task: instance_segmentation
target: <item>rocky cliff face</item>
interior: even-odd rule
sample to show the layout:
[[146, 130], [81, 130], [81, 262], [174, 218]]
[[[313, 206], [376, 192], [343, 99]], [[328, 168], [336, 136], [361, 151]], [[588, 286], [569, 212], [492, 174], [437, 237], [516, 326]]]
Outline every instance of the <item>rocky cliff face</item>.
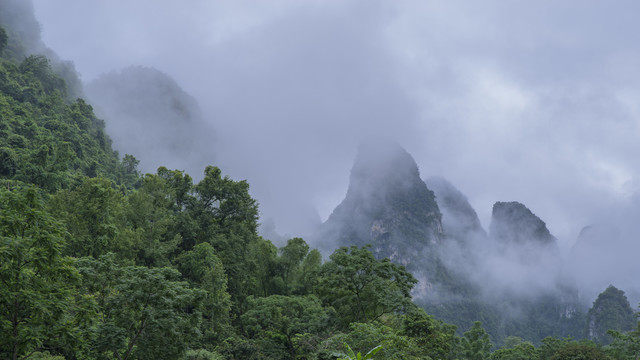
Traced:
[[537, 342], [537, 331], [562, 337], [569, 335], [579, 336], [574, 329], [581, 331], [584, 323], [571, 289], [561, 289], [555, 284], [560, 262], [556, 240], [542, 221], [521, 203], [495, 203], [490, 236], [483, 230], [477, 215], [465, 196], [447, 181], [441, 178], [432, 178], [422, 182], [416, 163], [406, 151], [397, 145], [384, 142], [369, 142], [360, 147], [351, 173], [349, 187], [345, 198], [313, 238], [313, 245], [322, 248], [327, 255], [340, 246], [372, 244], [372, 250], [377, 257], [389, 257], [392, 261], [406, 266], [419, 281], [413, 291], [414, 301], [436, 317], [465, 329], [469, 327], [472, 320], [480, 320], [497, 341], [507, 335], [516, 335]]
[[493, 207], [492, 218], [489, 236], [497, 245], [504, 256], [523, 263], [525, 265], [540, 269], [549, 274], [559, 272], [561, 264], [561, 259], [556, 239], [547, 228], [545, 223], [524, 205], [517, 202], [496, 202]]
[[418, 167], [412, 157], [403, 149], [394, 143], [380, 142], [367, 142], [360, 146], [351, 174], [349, 187], [345, 198], [322, 226], [318, 237], [320, 246], [329, 251], [338, 246], [371, 244], [373, 252], [379, 257], [389, 257], [392, 261], [409, 266], [421, 261], [420, 254], [429, 247], [436, 245], [443, 240], [441, 217], [434, 195], [420, 178]]
[[528, 209], [525, 205], [517, 202], [496, 202], [493, 207], [492, 218], [492, 222], [490, 226], [490, 236], [500, 242], [506, 244], [534, 244], [546, 246], [556, 244], [557, 240], [548, 230], [545, 223]]
[[397, 144], [383, 141], [370, 141], [360, 145], [350, 176], [350, 183], [344, 200], [336, 208], [311, 241], [326, 254], [331, 253], [336, 247], [353, 245], [362, 246], [370, 243], [372, 252], [379, 258], [389, 257], [393, 262], [406, 266], [420, 282], [414, 290], [414, 297], [422, 298], [437, 292], [440, 287], [448, 285], [450, 277], [441, 260], [438, 251], [445, 238], [442, 226], [442, 217], [433, 193], [421, 179], [418, 168], [413, 158]]
[[463, 244], [469, 241], [482, 240], [486, 239], [487, 234], [482, 227], [476, 212], [468, 201], [467, 197], [448, 181], [444, 178], [435, 176], [428, 178], [425, 182], [429, 189], [434, 192], [438, 206], [442, 214], [442, 224], [444, 232], [448, 238], [452, 238]]

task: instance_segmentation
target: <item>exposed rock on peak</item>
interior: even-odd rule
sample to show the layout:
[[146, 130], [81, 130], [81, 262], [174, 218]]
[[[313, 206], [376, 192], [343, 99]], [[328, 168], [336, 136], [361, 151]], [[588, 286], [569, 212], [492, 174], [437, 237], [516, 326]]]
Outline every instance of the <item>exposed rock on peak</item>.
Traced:
[[370, 141], [360, 145], [350, 178], [350, 184], [345, 199], [334, 211], [322, 227], [322, 240], [329, 249], [339, 246], [372, 244], [374, 253], [380, 257], [387, 257], [405, 265], [414, 260], [416, 252], [430, 244], [440, 242], [442, 234], [441, 216], [433, 194], [420, 178], [418, 168], [414, 160], [405, 150], [395, 143]]
[[523, 245], [527, 244], [536, 245], [556, 245], [557, 239], [551, 234], [542, 220], [534, 214], [524, 205], [518, 202], [496, 202], [493, 207], [492, 216], [492, 221], [490, 227], [490, 236], [499, 242], [505, 244], [516, 244]]
[[442, 213], [442, 222], [444, 231], [446, 235], [460, 241], [469, 241], [478, 238], [486, 238], [486, 233], [482, 227], [476, 212], [469, 203], [467, 197], [448, 181], [441, 177], [436, 176], [425, 180], [427, 185], [435, 194], [438, 206]]

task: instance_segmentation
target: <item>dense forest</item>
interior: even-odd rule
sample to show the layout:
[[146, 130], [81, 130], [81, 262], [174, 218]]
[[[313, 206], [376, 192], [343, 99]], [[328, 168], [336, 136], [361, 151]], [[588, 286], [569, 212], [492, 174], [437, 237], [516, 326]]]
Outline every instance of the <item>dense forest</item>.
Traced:
[[[196, 183], [188, 173], [161, 167], [154, 173], [139, 173], [135, 154], [121, 156], [112, 146], [103, 121], [95, 116], [92, 106], [79, 97], [78, 80], [47, 56], [30, 53], [17, 31], [8, 26], [0, 28], [0, 359], [363, 359], [637, 359], [640, 355], [640, 326], [623, 291], [611, 286], [601, 293], [585, 317], [583, 332], [574, 339], [549, 336], [534, 340], [508, 334], [493, 340], [479, 320], [468, 316], [469, 327], [459, 328], [431, 315], [413, 301], [417, 280], [411, 269], [389, 259], [393, 251], [379, 252], [369, 243], [335, 247], [327, 259], [301, 238], [291, 238], [280, 248], [258, 234], [258, 202], [249, 195], [249, 183], [228, 178], [218, 166], [207, 166]], [[438, 222], [438, 214], [424, 212], [414, 203], [417, 221]], [[430, 197], [426, 186], [408, 199], [393, 195], [399, 202]], [[439, 270], [441, 285], [456, 275]], [[425, 231], [415, 236], [438, 237]]]

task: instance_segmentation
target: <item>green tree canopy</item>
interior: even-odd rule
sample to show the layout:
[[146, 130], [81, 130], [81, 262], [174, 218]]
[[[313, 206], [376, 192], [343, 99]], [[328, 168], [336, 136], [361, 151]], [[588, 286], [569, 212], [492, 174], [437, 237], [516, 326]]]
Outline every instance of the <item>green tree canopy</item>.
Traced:
[[202, 325], [204, 337], [206, 341], [217, 341], [229, 323], [230, 301], [230, 297], [227, 291], [227, 278], [221, 261], [215, 254], [213, 247], [207, 243], [202, 243], [197, 245], [191, 250], [181, 254], [176, 258], [175, 262], [178, 269], [182, 274], [183, 278], [189, 282], [193, 287], [204, 291], [204, 298], [202, 302], [202, 309], [204, 321]]
[[112, 182], [103, 178], [85, 178], [81, 185], [73, 190], [63, 190], [55, 195], [51, 200], [49, 206], [56, 217], [65, 223], [69, 232], [65, 249], [66, 254], [76, 257], [89, 256], [98, 257], [109, 252], [118, 253], [122, 256], [131, 259], [135, 256], [132, 253], [133, 244], [132, 235], [125, 232], [124, 213], [125, 198], [122, 193], [116, 190]]
[[[640, 359], [640, 321], [637, 321], [635, 329], [626, 333], [623, 333], [615, 330], [611, 330], [607, 333], [614, 339], [609, 348], [609, 352], [615, 359], [634, 360]], [[636, 315], [640, 317], [640, 313]]]
[[351, 323], [349, 329], [344, 333], [339, 333], [333, 336], [322, 343], [318, 352], [318, 359], [334, 359], [336, 355], [348, 359], [351, 354], [345, 352], [345, 344], [348, 344], [350, 349], [355, 353], [365, 354], [378, 346], [382, 347], [371, 358], [376, 359], [399, 360], [418, 360], [431, 359], [425, 349], [419, 346], [413, 338], [397, 333], [392, 327], [378, 323]]
[[488, 334], [482, 326], [481, 321], [475, 321], [471, 328], [466, 332], [464, 334], [462, 341], [462, 350], [463, 358], [469, 360], [484, 360], [489, 358], [491, 348], [493, 345], [491, 342]]
[[607, 333], [608, 329], [622, 332], [626, 332], [632, 330], [636, 321], [634, 313], [624, 292], [618, 289], [613, 286], [609, 286], [606, 290], [599, 294], [592, 307], [587, 314], [587, 334], [588, 338], [604, 345], [610, 344], [613, 340], [611, 335]]
[[45, 212], [35, 188], [8, 190], [0, 187], [0, 357], [14, 360], [26, 358], [32, 353], [52, 346], [57, 342], [70, 344], [73, 340], [72, 330], [74, 326], [73, 316], [71, 312], [74, 308], [74, 286], [80, 279], [71, 259], [62, 256], [64, 227]]
[[551, 360], [610, 360], [612, 359], [594, 345], [585, 344], [579, 343], [570, 343], [565, 346], [557, 351], [551, 358]]
[[243, 328], [250, 338], [257, 339], [262, 351], [271, 358], [288, 359], [293, 360], [309, 356], [313, 348], [314, 339], [327, 328], [329, 319], [327, 312], [322, 306], [320, 300], [313, 296], [289, 296], [274, 295], [264, 298], [248, 297], [249, 309], [242, 317]]
[[199, 335], [198, 331], [201, 317], [200, 306], [203, 296], [203, 291], [190, 288], [187, 283], [180, 281], [180, 272], [171, 268], [150, 268], [139, 266], [121, 266], [116, 262], [114, 254], [109, 253], [96, 259], [86, 257], [78, 260], [78, 267], [83, 277], [83, 288], [85, 292], [93, 295], [97, 302], [99, 311], [97, 324], [87, 336], [90, 340], [90, 356], [100, 359], [144, 359], [177, 358], [183, 354], [191, 343], [197, 342]]
[[455, 325], [451, 325], [435, 319], [431, 316], [426, 314], [424, 310], [416, 308], [403, 317], [403, 334], [413, 339], [423, 350], [427, 355], [434, 359], [440, 359], [449, 358], [455, 350], [456, 342], [456, 338], [455, 333], [456, 329]]
[[1, 56], [4, 49], [7, 45], [8, 41], [8, 36], [5, 29], [2, 27], [0, 27], [0, 54]]
[[377, 260], [367, 247], [352, 246], [351, 248], [343, 247], [336, 250], [330, 257], [330, 261], [324, 264], [318, 277], [318, 283], [315, 290], [324, 303], [335, 308], [339, 315], [340, 321], [345, 327], [352, 322], [369, 322], [381, 318], [383, 315], [403, 311], [413, 306], [410, 292], [417, 280], [401, 266], [393, 263], [388, 259]]

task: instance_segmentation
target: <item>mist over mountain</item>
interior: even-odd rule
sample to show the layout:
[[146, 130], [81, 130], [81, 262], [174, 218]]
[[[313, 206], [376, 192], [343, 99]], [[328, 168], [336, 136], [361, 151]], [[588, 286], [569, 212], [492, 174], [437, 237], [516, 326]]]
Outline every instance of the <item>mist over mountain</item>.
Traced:
[[345, 197], [319, 229], [311, 238], [311, 243], [326, 253], [340, 246], [363, 246], [369, 244], [373, 253], [379, 258], [389, 257], [393, 262], [406, 266], [419, 281], [414, 291], [414, 297], [419, 298], [429, 297], [433, 299], [448, 292], [448, 288], [459, 286], [453, 273], [446, 269], [439, 255], [440, 250], [446, 240], [443, 230], [441, 213], [433, 193], [420, 178], [420, 173], [414, 159], [404, 149], [394, 142], [376, 139], [361, 143], [350, 175], [349, 187]]
[[8, 36], [8, 42], [6, 47], [3, 52], [5, 57], [18, 62], [33, 54], [39, 54], [47, 57], [53, 71], [65, 81], [66, 89], [65, 94], [71, 101], [83, 96], [83, 85], [72, 61], [60, 59], [56, 52], [46, 46], [42, 40], [41, 35], [41, 26], [35, 16], [33, 4], [31, 1], [19, 0], [0, 0], [0, 24], [3, 24]]
[[447, 180], [439, 176], [433, 176], [425, 180], [427, 187], [434, 192], [438, 206], [442, 214], [442, 223], [444, 231], [447, 235], [459, 241], [472, 240], [476, 237], [478, 242], [486, 240], [487, 235], [481, 224], [477, 214], [469, 202], [467, 197], [463, 193]]
[[613, 337], [607, 333], [610, 330], [625, 332], [632, 330], [634, 326], [637, 322], [636, 317], [624, 292], [618, 289], [611, 285], [598, 295], [587, 314], [587, 324], [586, 333], [588, 338], [603, 344], [609, 344], [613, 341]]
[[0, 20], [8, 34], [8, 42], [7, 47], [4, 51], [4, 56], [14, 60], [20, 60], [28, 54], [40, 52], [46, 47], [41, 38], [41, 26], [35, 16], [33, 4], [31, 1], [15, 0], [0, 0]]
[[548, 230], [545, 223], [528, 209], [525, 205], [517, 202], [498, 202], [493, 205], [492, 220], [490, 230], [490, 236], [499, 242], [507, 245], [512, 244], [524, 245], [525, 244], [532, 244], [544, 246], [556, 245], [557, 240]]
[[170, 76], [156, 69], [139, 66], [133, 66], [105, 74], [86, 85], [86, 94], [96, 109], [96, 113], [106, 120], [106, 130], [114, 140], [113, 146], [121, 153], [135, 154], [140, 162], [139, 167], [143, 172], [153, 172], [160, 166], [165, 166], [171, 169], [185, 170], [198, 175], [204, 167], [215, 162], [216, 137], [210, 123], [205, 121], [197, 101], [183, 90]]
[[418, 167], [412, 157], [397, 144], [386, 141], [369, 141], [361, 144], [351, 171], [349, 186], [346, 196], [321, 227], [317, 245], [326, 250], [330, 250], [339, 245], [359, 245], [371, 244], [375, 254], [380, 257], [387, 257], [401, 264], [408, 265], [415, 259], [415, 254], [423, 249], [440, 244], [443, 238], [441, 216], [433, 194], [420, 178]]
[[629, 297], [632, 305], [636, 309], [640, 298], [640, 284], [637, 278], [640, 268], [636, 254], [640, 246], [637, 235], [640, 230], [637, 221], [637, 213], [632, 205], [611, 210], [608, 215], [602, 215], [601, 222], [586, 227], [581, 231], [576, 242], [567, 256], [565, 267], [565, 274], [568, 280], [576, 284], [585, 299], [593, 299], [605, 287], [613, 285], [625, 291]]
[[413, 157], [397, 144], [383, 141], [369, 141], [360, 145], [351, 173], [349, 186], [346, 196], [313, 238], [312, 244], [328, 252], [335, 247], [370, 244], [377, 257], [388, 257], [394, 262], [405, 265], [419, 281], [413, 292], [415, 301], [435, 316], [463, 328], [470, 326], [469, 318], [481, 319], [496, 342], [501, 340], [508, 334], [514, 334], [535, 341], [540, 340], [537, 334], [546, 334], [583, 336], [584, 320], [587, 304], [579, 301], [577, 288], [561, 280], [562, 262], [556, 240], [542, 220], [523, 204], [516, 202], [495, 202], [489, 235], [482, 227], [475, 211], [463, 193], [445, 179], [434, 176], [423, 182]]
[[[328, 152], [347, 160], [359, 136], [380, 132], [358, 126], [337, 135], [345, 142], [332, 148], [331, 129], [314, 132], [314, 140], [329, 149], [317, 157], [295, 152], [306, 142], [304, 136], [288, 133], [295, 141], [287, 144], [280, 136], [295, 125], [305, 129], [305, 116], [338, 124], [349, 116], [334, 117], [310, 96], [301, 106], [284, 92], [273, 98], [223, 104], [244, 90], [264, 95], [279, 86], [283, 69], [301, 59], [280, 63], [277, 56], [267, 59], [269, 71], [260, 74], [261, 58], [247, 67], [255, 71], [240, 78], [227, 96], [210, 95], [221, 114], [250, 129], [254, 117], [266, 120], [246, 133], [260, 144], [234, 152], [227, 146], [222, 164], [250, 168], [263, 179], [261, 192], [277, 182], [279, 189], [271, 194], [269, 213], [294, 214], [286, 219], [294, 233], [317, 229], [306, 240], [280, 233], [281, 218], [262, 217], [247, 180], [235, 181], [216, 166], [207, 166], [202, 181], [195, 182], [205, 165], [217, 164], [218, 144], [211, 119], [203, 115], [198, 102], [171, 76], [152, 67], [132, 66], [100, 76], [83, 89], [72, 63], [61, 61], [43, 45], [30, 1], [0, 0], [0, 196], [3, 283], [1, 300], [4, 320], [23, 314], [25, 322], [7, 321], [0, 329], [0, 353], [19, 352], [35, 358], [86, 351], [104, 357], [125, 355], [161, 357], [171, 347], [176, 354], [196, 356], [191, 345], [213, 357], [244, 358], [257, 354], [280, 359], [314, 356], [375, 332], [400, 341], [400, 348], [433, 358], [456, 357], [474, 346], [453, 333], [462, 333], [478, 320], [499, 346], [510, 335], [537, 343], [546, 336], [586, 338], [609, 345], [608, 330], [631, 331], [640, 287], [637, 257], [640, 207], [636, 197], [596, 209], [597, 221], [583, 229], [567, 258], [563, 258], [555, 230], [539, 202], [499, 201], [486, 208], [472, 206], [468, 182], [450, 181], [441, 176], [420, 177], [447, 166], [460, 167], [446, 152], [427, 155], [380, 137], [359, 144], [344, 197], [324, 223], [305, 191], [314, 187], [308, 182], [280, 198], [283, 189], [297, 181], [286, 177], [302, 166], [317, 176], [315, 185], [327, 178], [347, 178], [346, 171], [322, 171], [320, 164]], [[169, 286], [156, 302], [141, 310], [128, 292], [150, 291], [149, 299], [165, 286]], [[285, 77], [288, 91], [304, 84], [302, 93], [317, 94], [313, 82], [296, 82], [300, 69]], [[388, 93], [377, 88], [372, 98], [354, 82], [349, 90], [362, 96], [355, 109]], [[294, 155], [274, 168], [268, 165], [276, 147]], [[296, 23], [292, 17], [258, 39], [269, 39]], [[415, 155], [440, 159], [436, 165], [419, 168]], [[381, 101], [362, 113], [386, 117], [376, 107], [393, 110]], [[477, 214], [491, 211], [487, 232]], [[237, 54], [245, 54], [254, 42], [247, 37]], [[141, 312], [140, 326], [122, 325]], [[141, 175], [133, 158], [118, 156], [128, 152], [141, 159]], [[274, 320], [298, 327], [287, 334]], [[58, 338], [51, 325], [77, 339]], [[162, 321], [146, 324], [147, 309]], [[16, 233], [14, 224], [28, 224], [29, 232]], [[257, 104], [232, 115], [234, 105]], [[280, 123], [267, 122], [275, 113], [287, 118]], [[107, 318], [123, 309], [121, 323]], [[415, 113], [409, 106], [404, 121], [411, 122]], [[268, 45], [254, 54], [276, 53]], [[476, 179], [478, 174], [463, 168], [467, 178]], [[263, 76], [259, 92], [253, 75]], [[183, 171], [155, 170], [160, 165]], [[104, 348], [94, 346], [105, 339], [110, 343]], [[291, 43], [307, 45], [303, 36]], [[48, 261], [51, 267], [32, 271]], [[161, 280], [147, 289], [151, 278]], [[388, 90], [402, 100], [402, 92]], [[240, 140], [229, 136], [226, 145]], [[357, 77], [367, 78], [372, 68]], [[321, 71], [310, 78], [323, 78]], [[111, 301], [93, 301], [108, 296]]]

